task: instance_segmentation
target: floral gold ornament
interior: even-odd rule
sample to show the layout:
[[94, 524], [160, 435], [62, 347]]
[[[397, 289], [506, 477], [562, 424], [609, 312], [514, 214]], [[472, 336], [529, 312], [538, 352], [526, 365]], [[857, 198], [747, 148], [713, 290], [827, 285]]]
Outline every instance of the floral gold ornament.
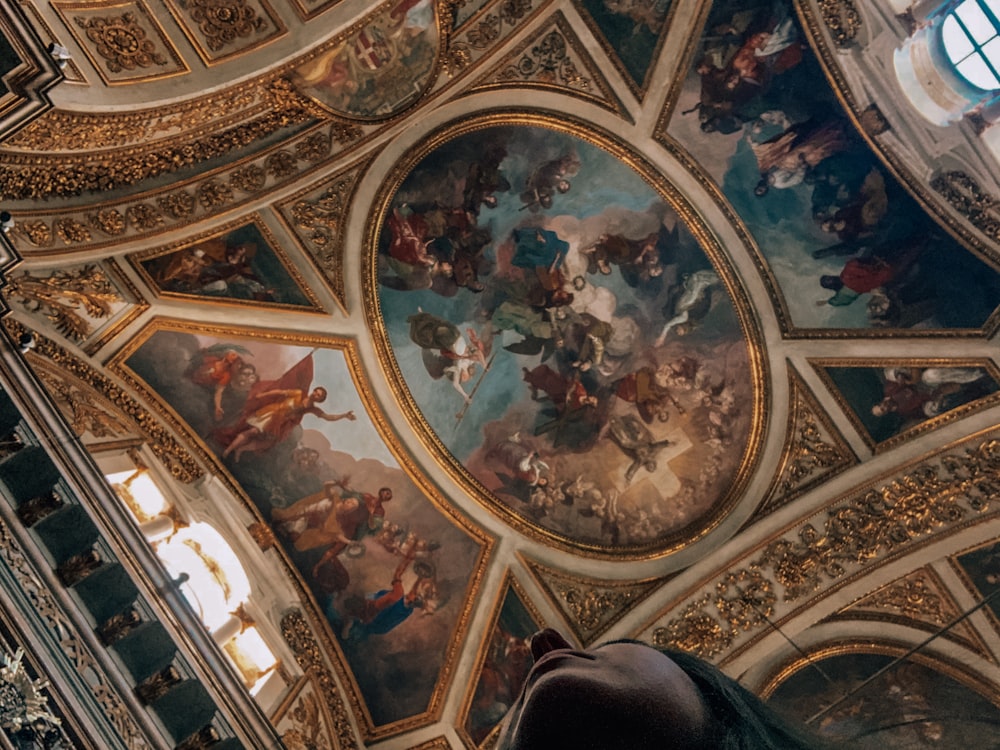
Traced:
[[46, 276], [35, 276], [27, 272], [11, 278], [8, 283], [8, 295], [31, 312], [39, 313], [52, 323], [55, 329], [72, 341], [81, 342], [93, 332], [95, 320], [106, 319], [112, 314], [115, 304], [124, 302], [124, 298], [112, 283], [105, 272], [97, 264], [89, 264], [78, 268], [58, 271]]
[[148, 38], [145, 31], [139, 24], [134, 12], [126, 12], [118, 16], [107, 16], [75, 19], [78, 25], [85, 31], [88, 38], [95, 43], [97, 52], [103, 57], [109, 70], [113, 73], [158, 65], [168, 65], [168, 59], [157, 51], [154, 41]]
[[[164, 465], [173, 477], [183, 482], [191, 482], [203, 475], [203, 471], [196, 461], [162, 424], [119, 385], [106, 376], [92, 369], [90, 365], [45, 337], [37, 335], [38, 343], [33, 354], [45, 358], [54, 366], [63, 370], [67, 376], [71, 376], [87, 384], [107, 400], [134, 425], [137, 432], [143, 436], [153, 453]], [[16, 338], [27, 331], [22, 325], [8, 316], [4, 322], [8, 332]]]
[[852, 0], [820, 0], [819, 7], [822, 19], [837, 46], [846, 47], [853, 43], [862, 26], [862, 19], [860, 13]]
[[209, 65], [244, 54], [281, 36], [286, 30], [284, 23], [266, 0], [169, 0], [168, 4], [191, 42], [204, 62]]
[[708, 659], [728, 651], [743, 631], [751, 632], [770, 627], [771, 608], [807, 601], [819, 591], [832, 592], [836, 582], [892, 553], [900, 554], [910, 545], [966, 523], [970, 517], [987, 513], [1000, 493], [1000, 439], [987, 439], [975, 445], [952, 450], [917, 465], [905, 474], [847, 497], [824, 512], [823, 522], [808, 522], [768, 543], [746, 566], [759, 593], [748, 599], [758, 605], [766, 603], [767, 618], [746, 620], [746, 627], [733, 625], [729, 618], [731, 607], [724, 593], [731, 588], [732, 572], [722, 573], [712, 593], [700, 593], [677, 614], [652, 631], [654, 642], [688, 650]]
[[953, 208], [990, 239], [994, 241], [1000, 239], [1000, 200], [983, 190], [977, 180], [963, 171], [953, 170], [938, 175], [931, 182], [931, 187], [945, 198]]
[[33, 680], [27, 673], [22, 662], [24, 651], [19, 648], [13, 655], [3, 654], [3, 667], [0, 667], [0, 726], [9, 734], [16, 734], [24, 730], [41, 735], [47, 734], [61, 724], [61, 720], [49, 712], [47, 698], [42, 691], [49, 685], [46, 680]]

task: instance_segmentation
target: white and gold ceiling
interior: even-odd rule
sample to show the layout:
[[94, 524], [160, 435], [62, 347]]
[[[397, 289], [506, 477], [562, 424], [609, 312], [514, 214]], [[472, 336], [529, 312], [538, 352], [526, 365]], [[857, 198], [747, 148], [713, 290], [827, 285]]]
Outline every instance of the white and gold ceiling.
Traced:
[[[376, 6], [354, 0], [54, 0], [13, 3], [42, 42], [57, 41], [72, 52], [47, 112], [0, 143], [0, 206], [16, 220], [7, 237], [23, 260], [6, 274], [7, 332], [37, 335], [27, 361], [104, 473], [145, 462], [186, 523], [209, 521], [228, 539], [251, 578], [250, 616], [282, 663], [256, 701], [291, 747], [471, 748], [487, 740], [524, 670], [523, 637], [543, 624], [566, 630], [583, 646], [625, 635], [697, 652], [765, 694], [796, 678], [817, 701], [921, 642], [991, 593], [998, 533], [1000, 366], [996, 337], [1000, 291], [996, 165], [974, 124], [930, 125], [914, 110], [893, 73], [892, 60], [914, 21], [889, 3], [666, 0], [396, 0]], [[930, 701], [936, 674], [956, 682], [954, 703], [1000, 703], [1000, 608], [982, 607], [917, 652], [895, 684]], [[304, 395], [319, 386], [328, 394], [310, 413], [267, 419], [275, 390]], [[360, 526], [317, 505], [324, 491], [369, 506]], [[979, 737], [945, 722], [939, 738], [922, 723], [921, 741], [949, 746]], [[809, 659], [829, 665], [841, 682], [823, 687], [802, 676]]]

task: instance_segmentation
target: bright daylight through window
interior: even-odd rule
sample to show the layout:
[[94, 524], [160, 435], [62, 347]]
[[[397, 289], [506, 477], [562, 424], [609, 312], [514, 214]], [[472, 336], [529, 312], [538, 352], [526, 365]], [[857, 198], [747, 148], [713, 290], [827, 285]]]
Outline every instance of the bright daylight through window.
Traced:
[[946, 18], [942, 26], [942, 39], [946, 53], [960, 75], [973, 85], [984, 90], [1000, 89], [1000, 0], [965, 0]]

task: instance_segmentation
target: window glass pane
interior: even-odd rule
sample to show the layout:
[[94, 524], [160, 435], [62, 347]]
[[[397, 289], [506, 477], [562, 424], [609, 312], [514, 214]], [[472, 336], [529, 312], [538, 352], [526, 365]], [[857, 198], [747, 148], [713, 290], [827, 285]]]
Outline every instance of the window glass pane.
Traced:
[[963, 22], [967, 31], [979, 45], [997, 35], [995, 27], [975, 0], [967, 0], [954, 11]]
[[974, 46], [959, 24], [950, 14], [942, 25], [942, 39], [946, 52], [952, 63], [956, 64], [973, 52]]
[[982, 0], [982, 3], [991, 11], [993, 15], [996, 20], [1000, 21], [1000, 0]]
[[984, 46], [981, 51], [984, 57], [985, 56], [995, 71], [1000, 71], [1000, 37], [993, 39]]
[[983, 89], [990, 90], [1000, 87], [1000, 82], [987, 66], [985, 61], [980, 55], [974, 55], [961, 62], [957, 67], [959, 73], [975, 86]]

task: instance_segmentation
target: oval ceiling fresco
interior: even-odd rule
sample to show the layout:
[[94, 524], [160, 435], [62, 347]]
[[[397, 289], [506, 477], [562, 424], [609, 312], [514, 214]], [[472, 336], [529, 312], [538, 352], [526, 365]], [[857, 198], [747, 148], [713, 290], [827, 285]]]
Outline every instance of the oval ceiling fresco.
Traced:
[[516, 526], [579, 549], [612, 554], [656, 554], [698, 536], [729, 506], [745, 482], [762, 428], [762, 367], [744, 297], [726, 260], [673, 188], [619, 144], [548, 120], [521, 118], [518, 122], [486, 120], [435, 136], [399, 168], [386, 190], [370, 233], [374, 323], [387, 366], [404, 386], [398, 392], [414, 423], [471, 489]]

